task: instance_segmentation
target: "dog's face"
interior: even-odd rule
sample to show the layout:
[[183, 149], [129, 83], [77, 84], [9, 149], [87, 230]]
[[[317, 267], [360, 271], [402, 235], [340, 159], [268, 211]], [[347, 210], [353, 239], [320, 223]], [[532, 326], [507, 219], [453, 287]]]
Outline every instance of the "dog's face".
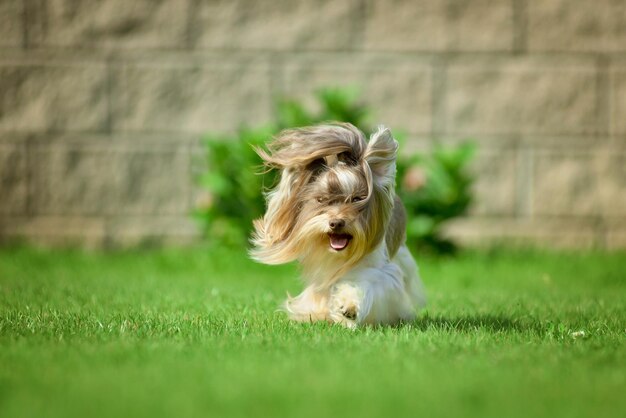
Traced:
[[[307, 225], [303, 225], [310, 233], [311, 245], [318, 245], [333, 253], [343, 252], [352, 253], [348, 250], [356, 236], [356, 241], [367, 240], [368, 205], [363, 203], [368, 199], [368, 187], [366, 177], [362, 167], [350, 156], [344, 159], [336, 156], [330, 156], [314, 162], [315, 168], [308, 185], [302, 189], [298, 221]], [[351, 248], [358, 247], [360, 243], [356, 242]]]
[[277, 264], [298, 260], [306, 267], [316, 270], [344, 270], [353, 265], [370, 252], [382, 241], [393, 205], [395, 177], [395, 163], [397, 144], [387, 129], [381, 128], [374, 134], [368, 143], [358, 129], [348, 124], [336, 124], [284, 131], [268, 147], [268, 151], [258, 150], [268, 167], [281, 169], [281, 181], [267, 196], [267, 211], [263, 218], [255, 222], [252, 256], [258, 260], [270, 264]]

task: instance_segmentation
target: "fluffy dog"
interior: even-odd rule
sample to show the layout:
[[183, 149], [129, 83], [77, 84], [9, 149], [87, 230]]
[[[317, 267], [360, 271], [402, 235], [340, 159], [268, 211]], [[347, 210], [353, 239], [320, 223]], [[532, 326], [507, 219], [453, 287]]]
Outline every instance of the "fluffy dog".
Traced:
[[265, 149], [257, 149], [267, 168], [280, 170], [280, 181], [266, 196], [267, 208], [264, 217], [254, 222], [251, 256], [257, 261], [268, 264], [281, 264], [298, 260], [307, 286], [299, 296], [287, 298], [284, 307], [290, 318], [297, 321], [331, 321], [353, 328], [360, 324], [392, 324], [413, 319], [417, 307], [423, 306], [425, 298], [417, 267], [405, 244], [406, 217], [403, 205], [395, 194], [396, 158], [398, 145], [387, 128], [380, 126], [367, 142], [363, 133], [350, 123], [335, 123], [282, 131]]

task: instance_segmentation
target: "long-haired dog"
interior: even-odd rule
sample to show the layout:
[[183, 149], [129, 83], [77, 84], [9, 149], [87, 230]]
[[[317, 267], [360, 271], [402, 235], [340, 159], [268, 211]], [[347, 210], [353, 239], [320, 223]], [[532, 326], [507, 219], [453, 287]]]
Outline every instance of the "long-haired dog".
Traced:
[[392, 324], [414, 318], [416, 308], [424, 304], [425, 299], [416, 264], [405, 244], [405, 212], [402, 204], [395, 194], [396, 158], [398, 145], [387, 128], [380, 126], [367, 142], [363, 133], [350, 123], [335, 123], [282, 131], [265, 149], [257, 149], [267, 168], [280, 170], [280, 181], [266, 196], [267, 208], [264, 217], [255, 221], [251, 255], [255, 260], [268, 264], [280, 264], [298, 260], [307, 286], [299, 296], [289, 297], [284, 306], [290, 318], [299, 321], [325, 320], [353, 327], [359, 324]]

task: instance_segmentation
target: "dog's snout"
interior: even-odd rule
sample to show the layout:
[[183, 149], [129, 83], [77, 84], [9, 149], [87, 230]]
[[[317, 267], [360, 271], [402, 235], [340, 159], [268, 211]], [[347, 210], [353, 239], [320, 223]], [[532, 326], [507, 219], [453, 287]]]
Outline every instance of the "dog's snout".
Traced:
[[329, 225], [330, 227], [333, 231], [338, 230], [344, 227], [345, 225], [345, 221], [342, 219], [333, 219], [329, 221]]

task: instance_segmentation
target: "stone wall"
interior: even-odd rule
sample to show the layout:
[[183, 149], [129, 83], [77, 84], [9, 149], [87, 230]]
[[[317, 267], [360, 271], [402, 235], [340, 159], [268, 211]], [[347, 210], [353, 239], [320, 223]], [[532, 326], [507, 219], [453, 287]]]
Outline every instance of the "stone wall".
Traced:
[[411, 149], [426, 149], [436, 142], [453, 143], [472, 137], [480, 146], [475, 164], [477, 201], [470, 216], [449, 226], [449, 233], [468, 242], [484, 242], [509, 238], [548, 245], [609, 248], [626, 247], [626, 3], [622, 0], [426, 0], [266, 1], [244, 0], [0, 0], [0, 236], [7, 241], [19, 236], [35, 242], [53, 244], [80, 243], [90, 246], [126, 245], [154, 239], [170, 242], [191, 242], [199, 233], [189, 215], [199, 194], [193, 182], [203, 132], [231, 132], [240, 124], [255, 125], [271, 118], [273, 99], [280, 94], [308, 99], [318, 86], [359, 85], [378, 122], [409, 132]]

